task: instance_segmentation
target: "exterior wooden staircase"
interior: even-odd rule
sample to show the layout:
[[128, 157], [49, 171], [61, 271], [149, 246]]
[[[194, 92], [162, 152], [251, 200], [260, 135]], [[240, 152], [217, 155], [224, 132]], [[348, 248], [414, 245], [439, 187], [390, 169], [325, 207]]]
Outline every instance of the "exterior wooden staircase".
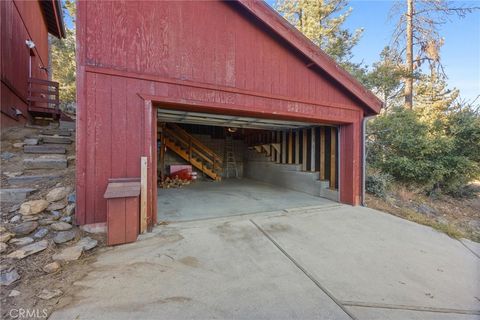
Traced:
[[223, 162], [222, 158], [196, 138], [177, 125], [169, 122], [163, 129], [163, 137], [165, 145], [171, 150], [195, 167], [214, 180], [219, 181], [221, 180], [221, 174], [223, 170]]

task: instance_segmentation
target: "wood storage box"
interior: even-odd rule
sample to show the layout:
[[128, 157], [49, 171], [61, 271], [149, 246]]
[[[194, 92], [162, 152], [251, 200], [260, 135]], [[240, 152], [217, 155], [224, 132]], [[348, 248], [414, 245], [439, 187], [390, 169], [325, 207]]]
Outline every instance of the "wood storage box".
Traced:
[[140, 220], [139, 216], [140, 206], [139, 200], [140, 192], [140, 184], [139, 179], [134, 179], [127, 178], [123, 179], [110, 179], [104, 197], [107, 201], [107, 245], [113, 245], [122, 244], [136, 241], [139, 231], [139, 226]]

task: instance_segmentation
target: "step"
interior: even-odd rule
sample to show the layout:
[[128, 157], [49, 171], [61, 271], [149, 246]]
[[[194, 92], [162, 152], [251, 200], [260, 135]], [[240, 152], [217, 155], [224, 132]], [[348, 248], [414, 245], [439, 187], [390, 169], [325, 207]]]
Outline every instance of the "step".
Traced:
[[46, 155], [35, 158], [30, 158], [24, 159], [23, 163], [25, 169], [63, 169], [67, 168], [67, 160], [65, 156], [55, 155]]
[[40, 135], [57, 136], [62, 136], [69, 137], [71, 136], [71, 132], [67, 130], [48, 129], [41, 131]]
[[50, 180], [55, 180], [61, 178], [61, 175], [53, 174], [55, 175], [30, 175], [20, 176], [9, 178], [8, 177], [7, 182], [11, 185], [16, 185], [31, 184], [47, 180], [52, 181]]
[[63, 146], [53, 145], [27, 145], [25, 146], [24, 147], [24, 153], [48, 154], [65, 154], [67, 149]]
[[316, 183], [319, 184], [321, 189], [328, 189], [330, 184], [329, 181], [330, 180], [317, 180]]
[[334, 190], [329, 188], [323, 188], [321, 189], [320, 190], [320, 196], [324, 198], [326, 198], [333, 201], [339, 201], [339, 194], [338, 190]]
[[26, 137], [24, 140], [25, 145], [38, 145], [41, 140], [40, 138], [32, 137]]
[[75, 130], [76, 126], [75, 122], [73, 121], [68, 121], [60, 120], [59, 123], [59, 129], [66, 130]]
[[189, 155], [189, 150], [178, 144], [170, 137], [166, 137], [165, 142], [168, 148], [198, 169], [207, 175], [216, 180], [220, 180], [222, 178], [215, 172], [214, 172], [212, 167], [203, 162], [203, 159], [199, 159], [199, 158], [195, 156], [190, 158]]
[[70, 144], [72, 143], [72, 139], [68, 137], [52, 136], [40, 136], [43, 142], [43, 143], [50, 144]]
[[30, 195], [38, 189], [26, 188], [13, 188], [11, 189], [0, 189], [0, 202], [11, 203], [18, 203], [24, 201]]

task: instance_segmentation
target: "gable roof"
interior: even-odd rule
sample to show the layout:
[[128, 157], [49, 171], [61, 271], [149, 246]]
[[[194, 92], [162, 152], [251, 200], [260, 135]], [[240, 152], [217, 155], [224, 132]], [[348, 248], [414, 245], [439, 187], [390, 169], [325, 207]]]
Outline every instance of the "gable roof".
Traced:
[[341, 67], [330, 57], [292, 25], [287, 21], [277, 12], [262, 0], [238, 0], [239, 3], [250, 13], [266, 25], [266, 26], [309, 59], [310, 59], [312, 64], [316, 65], [330, 76], [364, 104], [369, 110], [368, 114], [378, 114], [383, 104], [383, 102], [374, 95], [371, 91], [367, 89], [357, 80]]
[[47, 25], [47, 28], [49, 33], [58, 38], [65, 38], [66, 35], [61, 6], [60, 0], [39, 0]]

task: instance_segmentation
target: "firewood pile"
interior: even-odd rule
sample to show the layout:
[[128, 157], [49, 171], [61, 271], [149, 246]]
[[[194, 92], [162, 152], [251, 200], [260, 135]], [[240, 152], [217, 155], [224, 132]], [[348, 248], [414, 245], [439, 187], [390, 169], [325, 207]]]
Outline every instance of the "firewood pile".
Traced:
[[171, 188], [180, 188], [191, 183], [191, 180], [186, 179], [182, 179], [177, 176], [176, 176], [173, 178], [167, 177], [162, 181], [159, 182], [159, 187], [162, 188], [168, 189]]

